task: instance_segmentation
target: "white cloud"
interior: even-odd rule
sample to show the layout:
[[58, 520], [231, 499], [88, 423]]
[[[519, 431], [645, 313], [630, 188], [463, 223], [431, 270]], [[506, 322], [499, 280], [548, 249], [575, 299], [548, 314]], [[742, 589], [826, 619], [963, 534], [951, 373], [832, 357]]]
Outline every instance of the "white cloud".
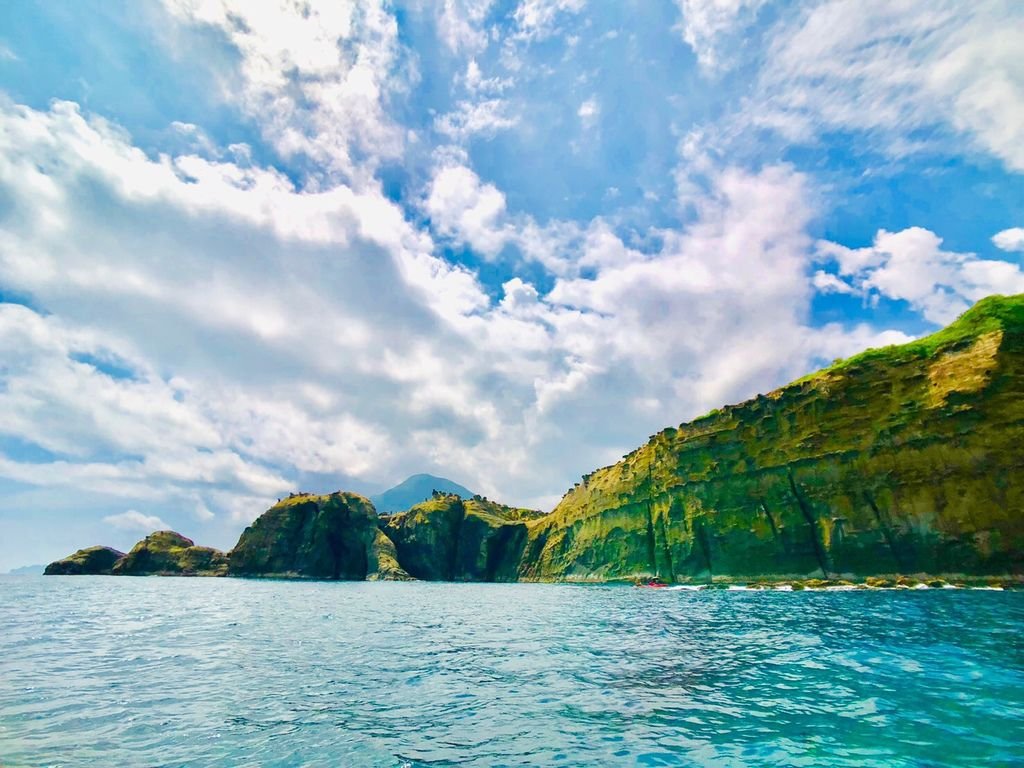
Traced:
[[[458, 346], [440, 318], [475, 310], [487, 301], [472, 276], [431, 256], [431, 241], [411, 228], [397, 207], [377, 192], [357, 194], [342, 186], [320, 193], [299, 193], [278, 173], [187, 157], [150, 159], [130, 145], [125, 135], [102, 121], [84, 119], [73, 105], [58, 103], [48, 113], [0, 103], [0, 186], [8, 202], [0, 231], [0, 279], [14, 290], [31, 295], [54, 314], [44, 316], [16, 305], [1, 305], [0, 340], [18, 365], [5, 367], [0, 430], [38, 444], [75, 464], [60, 477], [113, 495], [187, 495], [198, 488], [227, 490], [265, 498], [291, 488], [275, 466], [360, 476], [389, 462], [381, 421], [393, 408], [384, 401], [433, 371], [411, 367], [424, 343]], [[80, 353], [123, 360], [136, 374], [117, 379], [73, 358]], [[0, 473], [29, 482], [47, 482], [56, 465], [4, 465]], [[379, 410], [362, 404], [362, 391], [380, 392]], [[382, 360], [403, 359], [399, 377]], [[111, 453], [122, 458], [99, 464], [94, 457]], [[457, 396], [435, 398], [458, 410]]]
[[480, 67], [475, 59], [471, 59], [467, 65], [463, 80], [466, 89], [472, 94], [491, 93], [500, 93], [510, 87], [514, 82], [512, 78], [484, 77]]
[[468, 52], [477, 54], [488, 46], [488, 35], [486, 30], [482, 28], [482, 23], [494, 4], [493, 0], [444, 0], [438, 7], [437, 23], [438, 35], [452, 53]]
[[472, 137], [478, 135], [489, 137], [500, 131], [514, 127], [519, 121], [518, 116], [510, 113], [510, 106], [507, 100], [496, 98], [476, 102], [465, 100], [459, 101], [455, 111], [439, 116], [435, 121], [435, 127], [437, 131], [459, 142], [463, 142]]
[[1019, 41], [1024, 35], [1024, 5], [996, 0], [965, 5], [953, 0], [907, 0], [895, 3], [888, 0], [831, 0], [806, 7], [794, 20], [784, 17], [777, 27], [754, 92], [737, 120], [736, 130], [749, 130], [750, 125], [771, 128], [789, 141], [804, 142], [832, 130], [851, 130], [871, 134], [873, 144], [895, 156], [951, 144], [955, 137], [968, 137], [975, 149], [1000, 158], [1010, 170], [1024, 171], [1024, 58], [1019, 53]]
[[494, 257], [500, 252], [510, 237], [510, 232], [503, 222], [506, 209], [505, 196], [494, 185], [482, 183], [478, 176], [467, 167], [459, 165], [441, 166], [434, 176], [424, 208], [431, 217], [435, 230], [441, 234], [470, 245], [483, 256]]
[[119, 529], [149, 533], [156, 531], [167, 530], [171, 527], [158, 517], [153, 515], [146, 515], [135, 510], [128, 510], [119, 514], [103, 517], [104, 522]]
[[522, 0], [512, 15], [518, 26], [517, 36], [526, 40], [541, 40], [552, 36], [557, 32], [559, 20], [566, 15], [578, 14], [586, 4], [586, 0]]
[[1019, 266], [1005, 261], [980, 259], [975, 254], [946, 251], [941, 248], [942, 239], [927, 229], [912, 227], [895, 233], [879, 229], [872, 246], [854, 250], [825, 240], [817, 245], [821, 261], [835, 263], [839, 277], [828, 275], [816, 280], [816, 284], [826, 289], [906, 301], [932, 323], [944, 324], [953, 320], [977, 300], [994, 293], [1024, 293], [1024, 273]]
[[[494, 258], [508, 245], [549, 269], [555, 285], [546, 293], [522, 275], [505, 281], [500, 298], [490, 299], [473, 274], [435, 256], [436, 244], [376, 188], [335, 187], [302, 192], [272, 169], [187, 155], [147, 157], [122, 130], [60, 102], [44, 112], [0, 102], [0, 280], [49, 312], [0, 304], [0, 342], [7, 360], [0, 388], [0, 431], [52, 451], [53, 460], [35, 463], [0, 456], [0, 475], [23, 483], [105, 494], [126, 504], [172, 504], [199, 521], [250, 520], [306, 472], [330, 477], [374, 479], [416, 471], [440, 471], [474, 479], [483, 493], [523, 504], [546, 499], [572, 477], [616, 458], [650, 431], [797, 376], [815, 361], [874, 339], [870, 329], [814, 331], [803, 322], [813, 290], [809, 277], [812, 243], [806, 231], [816, 209], [806, 178], [783, 164], [755, 172], [707, 165], [708, 194], [692, 200], [696, 219], [684, 229], [648, 233], [662, 245], [643, 252], [625, 243], [613, 220], [543, 222], [509, 211], [505, 195], [450, 153], [437, 166], [422, 203], [434, 230]], [[103, 360], [132, 372], [127, 377], [105, 373]]]
[[[400, 153], [404, 134], [387, 115], [386, 104], [390, 96], [407, 88], [411, 74], [403, 66], [396, 21], [381, 0], [356, 3], [349, 0], [307, 0], [301, 4], [288, 1], [253, 3], [224, 0], [162, 0], [173, 18], [184, 24], [215, 28], [239, 54], [238, 72], [223, 73], [221, 89], [226, 99], [237, 100], [245, 111], [258, 120], [265, 135], [285, 157], [301, 154], [355, 182], [369, 182], [376, 158], [396, 157]], [[357, 164], [354, 153], [362, 158]]]
[[735, 33], [744, 29], [755, 19], [758, 11], [768, 0], [676, 0], [682, 15], [682, 32], [684, 40], [692, 47], [701, 66], [712, 71], [724, 65], [722, 53], [723, 41], [734, 42]]
[[577, 114], [581, 121], [582, 127], [587, 128], [591, 127], [596, 123], [600, 116], [600, 106], [596, 98], [593, 97], [583, 102], [578, 109]]
[[992, 237], [992, 242], [1000, 249], [1006, 251], [1024, 251], [1024, 228], [1016, 227], [1001, 231]]

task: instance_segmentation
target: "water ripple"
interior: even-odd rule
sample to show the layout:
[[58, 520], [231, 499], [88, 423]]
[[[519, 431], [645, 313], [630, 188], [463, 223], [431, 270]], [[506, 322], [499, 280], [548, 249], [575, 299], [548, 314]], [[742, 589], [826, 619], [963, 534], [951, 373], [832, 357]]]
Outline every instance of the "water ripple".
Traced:
[[936, 591], [799, 593], [658, 591], [554, 585], [366, 584], [84, 577], [0, 578], [0, 762], [5, 766], [404, 766], [897, 766], [909, 768], [1024, 764], [1024, 594], [996, 592]]

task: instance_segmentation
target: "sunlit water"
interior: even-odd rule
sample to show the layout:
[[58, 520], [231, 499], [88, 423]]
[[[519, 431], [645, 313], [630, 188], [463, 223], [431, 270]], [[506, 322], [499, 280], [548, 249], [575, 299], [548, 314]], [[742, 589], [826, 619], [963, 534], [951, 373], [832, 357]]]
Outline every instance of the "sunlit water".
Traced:
[[1024, 594], [989, 592], [678, 592], [597, 586], [308, 583], [206, 579], [81, 577], [0, 577], [0, 763], [4, 766], [764, 766], [943, 766], [1024, 765]]

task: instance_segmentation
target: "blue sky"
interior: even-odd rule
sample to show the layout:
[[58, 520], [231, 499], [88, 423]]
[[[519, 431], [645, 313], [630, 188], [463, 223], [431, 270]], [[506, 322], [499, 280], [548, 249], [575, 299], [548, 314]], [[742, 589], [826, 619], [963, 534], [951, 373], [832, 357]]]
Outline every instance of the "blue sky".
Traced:
[[152, 528], [170, 526], [203, 543], [225, 547], [274, 499], [294, 489], [375, 491], [418, 471], [442, 474], [497, 499], [549, 509], [580, 474], [615, 460], [656, 430], [764, 391], [867, 346], [903, 341], [941, 327], [985, 294], [1024, 292], [1024, 94], [1024, 13], [1015, 2], [690, 0], [453, 0], [389, 2], [162, 0], [99, 3], [16, 0], [0, 6], [0, 570], [50, 560], [93, 542], [126, 548]]

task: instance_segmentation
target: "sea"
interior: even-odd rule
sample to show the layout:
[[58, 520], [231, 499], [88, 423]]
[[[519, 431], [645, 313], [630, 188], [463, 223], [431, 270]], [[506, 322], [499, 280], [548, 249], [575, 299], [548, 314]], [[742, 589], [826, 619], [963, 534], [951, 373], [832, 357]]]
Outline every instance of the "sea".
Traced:
[[51, 577], [0, 577], [0, 766], [233, 767], [297, 766], [410, 768], [446, 766], [844, 766], [1024, 766], [1024, 593], [969, 590], [843, 591], [691, 591], [592, 585], [296, 582], [205, 578]]

